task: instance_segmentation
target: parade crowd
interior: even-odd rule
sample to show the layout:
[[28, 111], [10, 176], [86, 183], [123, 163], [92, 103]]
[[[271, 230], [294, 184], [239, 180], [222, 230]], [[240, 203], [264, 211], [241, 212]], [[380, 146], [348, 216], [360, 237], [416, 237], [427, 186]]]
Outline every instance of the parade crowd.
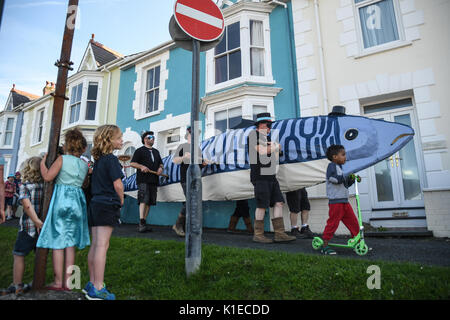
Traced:
[[[38, 247], [52, 249], [54, 281], [46, 286], [46, 290], [69, 290], [70, 267], [75, 265], [75, 248], [82, 249], [90, 245], [88, 256], [89, 281], [82, 291], [89, 300], [115, 300], [115, 295], [108, 290], [104, 282], [104, 277], [107, 253], [112, 232], [120, 223], [120, 215], [124, 200], [124, 168], [113, 152], [121, 149], [123, 143], [121, 129], [114, 125], [102, 125], [95, 131], [92, 151], [93, 163], [83, 156], [87, 149], [87, 141], [77, 127], [66, 132], [60, 153], [49, 169], [45, 164], [47, 156], [30, 158], [25, 161], [21, 172], [8, 176], [8, 180], [0, 183], [0, 223], [14, 218], [19, 204], [24, 208], [20, 219], [18, 235], [12, 252], [14, 258], [13, 273], [13, 283], [2, 294], [21, 293], [29, 289], [29, 285], [23, 283], [26, 256]], [[270, 135], [272, 120], [270, 113], [259, 113], [255, 123], [256, 128], [250, 132], [247, 142], [250, 165], [250, 180], [254, 188], [256, 207], [253, 224], [250, 217], [248, 200], [236, 200], [236, 208], [230, 219], [227, 231], [234, 234], [239, 219], [243, 218], [247, 232], [253, 235], [253, 241], [261, 243], [291, 242], [297, 239], [310, 239], [314, 237], [307, 222], [311, 208], [305, 188], [285, 193], [290, 213], [291, 233], [286, 233], [282, 214], [284, 199], [276, 175], [276, 165], [282, 149], [279, 143], [272, 141]], [[353, 237], [359, 233], [358, 222], [348, 201], [348, 189], [356, 179], [354, 175], [344, 176], [342, 166], [346, 160], [345, 148], [340, 145], [331, 145], [325, 154], [330, 161], [326, 175], [326, 185], [329, 202], [329, 217], [323, 233], [323, 244], [320, 253], [328, 255], [337, 253], [328, 245], [341, 220], [350, 231]], [[131, 159], [130, 166], [136, 169], [136, 180], [138, 188], [139, 218], [138, 232], [148, 232], [152, 229], [147, 224], [150, 208], [156, 204], [159, 181], [159, 176], [163, 174], [164, 166], [159, 151], [154, 147], [155, 137], [153, 131], [145, 131], [141, 137], [143, 146], [136, 150]], [[185, 196], [187, 191], [187, 171], [191, 161], [191, 128], [188, 127], [185, 138], [187, 142], [180, 145], [174, 154], [173, 163], [180, 165], [180, 183]], [[54, 182], [53, 193], [45, 221], [41, 221], [44, 182]], [[186, 211], [186, 202], [185, 201], [172, 228], [179, 237], [185, 237]], [[272, 223], [274, 232], [274, 239], [264, 236], [264, 218], [269, 207], [273, 207]], [[202, 157], [202, 152], [198, 146], [198, 159], [194, 162], [203, 168], [212, 162]], [[0, 174], [3, 174], [4, 159], [0, 156]], [[301, 222], [297, 224], [299, 213]]]

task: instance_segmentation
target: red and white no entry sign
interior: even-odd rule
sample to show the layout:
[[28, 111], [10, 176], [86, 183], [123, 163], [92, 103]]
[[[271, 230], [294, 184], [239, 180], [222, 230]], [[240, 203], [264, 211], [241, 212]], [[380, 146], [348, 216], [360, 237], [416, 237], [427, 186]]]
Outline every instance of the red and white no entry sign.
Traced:
[[193, 38], [202, 41], [208, 42], [216, 40], [222, 35], [224, 28], [224, 19], [221, 11], [212, 0], [176, 0], [174, 8], [174, 15], [177, 22], [181, 29], [187, 34]]

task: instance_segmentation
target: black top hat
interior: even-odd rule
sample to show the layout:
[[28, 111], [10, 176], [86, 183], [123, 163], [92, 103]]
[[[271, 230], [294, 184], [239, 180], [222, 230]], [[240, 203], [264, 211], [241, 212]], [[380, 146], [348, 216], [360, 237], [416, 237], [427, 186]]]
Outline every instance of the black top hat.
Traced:
[[336, 105], [337, 106], [333, 106], [332, 112], [327, 115], [331, 116], [344, 116], [345, 114], [345, 108], [344, 106]]
[[256, 126], [259, 123], [264, 121], [273, 122], [273, 121], [269, 112], [263, 112], [265, 113], [261, 113], [257, 114], [257, 118], [255, 124]]

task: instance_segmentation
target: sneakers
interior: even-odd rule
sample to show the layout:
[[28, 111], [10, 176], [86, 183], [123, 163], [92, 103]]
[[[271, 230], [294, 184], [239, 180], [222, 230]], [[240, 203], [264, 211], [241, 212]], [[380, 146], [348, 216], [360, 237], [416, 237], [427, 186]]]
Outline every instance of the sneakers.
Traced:
[[172, 228], [179, 237], [185, 237], [185, 232], [183, 230], [182, 226], [178, 224], [176, 224], [172, 226]]
[[302, 238], [305, 238], [312, 239], [314, 236], [313, 232], [310, 230], [309, 225], [305, 225], [307, 226], [301, 228], [300, 232], [299, 232]]
[[294, 236], [299, 239], [305, 238], [306, 237], [302, 234], [300, 232], [298, 228], [291, 228], [290, 236]]
[[19, 295], [23, 294], [27, 292], [31, 289], [31, 286], [28, 284], [24, 284], [22, 283], [17, 285], [11, 284], [7, 289], [3, 290], [2, 290], [0, 295], [5, 295], [12, 294]]
[[141, 233], [149, 232], [152, 231], [151, 228], [147, 227], [147, 225], [143, 224], [139, 224], [138, 228], [138, 232]]
[[92, 285], [89, 290], [85, 296], [88, 300], [115, 300], [115, 296], [114, 294], [109, 292], [105, 287], [105, 286], [100, 290], [98, 290]]
[[16, 286], [13, 284], [11, 284], [7, 289], [3, 289], [1, 292], [1, 294], [2, 296], [10, 294], [15, 294], [16, 290]]
[[82, 289], [82, 293], [85, 294], [87, 294], [91, 288], [92, 286], [93, 288], [93, 283], [89, 281], [88, 282], [84, 288]]
[[[85, 294], [87, 294], [91, 288], [92, 287], [94, 286], [92, 282], [90, 281], [88, 281], [88, 282], [84, 288], [82, 289], [82, 293]], [[104, 284], [103, 282], [103, 287], [107, 288], [106, 287], [105, 282]]]
[[325, 255], [336, 255], [336, 251], [335, 251], [329, 246], [323, 247], [323, 245], [320, 252]]
[[11, 216], [7, 216], [6, 219], [6, 221], [12, 220], [14, 218]]

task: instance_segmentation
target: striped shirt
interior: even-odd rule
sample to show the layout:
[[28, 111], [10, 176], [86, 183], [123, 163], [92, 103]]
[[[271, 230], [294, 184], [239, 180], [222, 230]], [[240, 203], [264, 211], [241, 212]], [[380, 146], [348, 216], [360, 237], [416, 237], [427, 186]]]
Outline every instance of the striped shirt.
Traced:
[[[41, 211], [41, 205], [43, 194], [43, 189], [44, 183], [30, 183], [26, 182], [21, 185], [19, 195], [19, 201], [22, 201], [24, 199], [29, 199], [36, 213], [39, 218]], [[30, 217], [24, 212], [20, 220], [20, 231], [25, 231], [32, 237], [36, 237], [36, 229], [34, 224]]]

